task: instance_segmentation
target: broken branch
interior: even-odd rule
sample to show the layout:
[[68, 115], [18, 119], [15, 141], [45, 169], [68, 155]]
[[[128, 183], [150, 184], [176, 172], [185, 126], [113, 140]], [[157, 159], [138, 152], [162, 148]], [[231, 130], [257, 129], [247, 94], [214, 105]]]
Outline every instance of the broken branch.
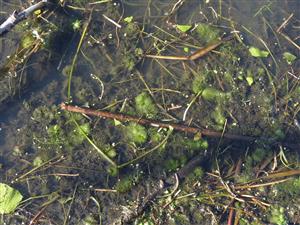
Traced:
[[0, 35], [2, 35], [7, 32], [8, 32], [16, 25], [21, 21], [25, 19], [31, 14], [35, 11], [44, 7], [48, 0], [43, 0], [31, 6], [20, 12], [14, 11], [0, 26]]
[[204, 136], [213, 137], [223, 137], [228, 139], [246, 141], [251, 142], [257, 139], [255, 138], [257, 137], [246, 136], [234, 134], [223, 133], [210, 130], [206, 129], [202, 129], [179, 124], [162, 122], [138, 117], [131, 116], [123, 114], [114, 113], [105, 111], [101, 111], [95, 110], [69, 105], [63, 103], [60, 105], [61, 109], [69, 111], [74, 112], [80, 113], [93, 116], [115, 119], [123, 122], [128, 121], [136, 122], [136, 123], [149, 126], [161, 128], [166, 128], [173, 127], [175, 131], [176, 130], [185, 132], [190, 133], [199, 133]]

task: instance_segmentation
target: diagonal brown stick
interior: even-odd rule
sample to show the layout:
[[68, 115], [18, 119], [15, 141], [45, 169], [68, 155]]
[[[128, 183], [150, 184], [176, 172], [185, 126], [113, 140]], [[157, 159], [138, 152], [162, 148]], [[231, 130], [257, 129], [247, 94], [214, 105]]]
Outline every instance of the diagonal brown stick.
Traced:
[[199, 133], [204, 136], [213, 137], [223, 137], [229, 139], [235, 140], [248, 141], [250, 142], [256, 140], [256, 137], [247, 136], [232, 134], [218, 132], [206, 129], [202, 129], [194, 127], [172, 123], [168, 123], [147, 119], [131, 116], [123, 114], [114, 113], [105, 111], [101, 111], [69, 105], [63, 103], [60, 105], [61, 109], [69, 111], [74, 112], [80, 113], [93, 116], [102, 117], [113, 119], [115, 119], [123, 122], [126, 121], [130, 121], [135, 122], [142, 125], [146, 125], [156, 127], [164, 128], [168, 128], [171, 126], [175, 130], [181, 131], [189, 133]]
[[188, 56], [171, 56], [153, 55], [148, 55], [150, 54], [145, 55], [145, 57], [150, 58], [160, 59], [175, 60], [192, 60], [190, 61], [196, 60], [201, 57], [204, 56], [225, 42], [230, 40], [233, 39], [233, 36], [229, 36], [227, 37], [210, 44], [207, 46], [199, 49], [195, 52], [192, 54]]

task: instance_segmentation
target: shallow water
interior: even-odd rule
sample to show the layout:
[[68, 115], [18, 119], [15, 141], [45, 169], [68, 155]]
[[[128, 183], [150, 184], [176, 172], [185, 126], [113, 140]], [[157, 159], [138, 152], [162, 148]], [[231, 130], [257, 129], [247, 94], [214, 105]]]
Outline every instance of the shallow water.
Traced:
[[[162, 55], [173, 54], [187, 55], [182, 48], [188, 43], [191, 52], [202, 45], [196, 39], [174, 31], [174, 24], [194, 25], [198, 23], [210, 23], [227, 34], [238, 33], [245, 44], [263, 49], [269, 48], [272, 55], [262, 61], [246, 60], [240, 64], [255, 70], [257, 65], [265, 65], [271, 75], [265, 80], [255, 79], [261, 85], [256, 88], [245, 88], [245, 99], [239, 99], [244, 105], [232, 105], [228, 122], [229, 131], [237, 134], [253, 136], [276, 135], [277, 130], [285, 132], [283, 140], [299, 146], [300, 131], [295, 122], [300, 121], [298, 97], [300, 88], [299, 79], [299, 34], [300, 16], [297, 10], [300, 6], [298, 0], [284, 1], [251, 0], [164, 1], [154, 0], [150, 1], [127, 0], [106, 7], [106, 2], [95, 6], [87, 37], [82, 46], [73, 75], [71, 90], [74, 104], [98, 109], [110, 106], [107, 110], [120, 112], [123, 104], [126, 112], [130, 113], [134, 112], [134, 98], [148, 87], [154, 91], [156, 101], [166, 109], [175, 105], [181, 106], [169, 113], [179, 119], [175, 122], [190, 124], [222, 132], [222, 127], [213, 123], [210, 118], [214, 104], [197, 101], [187, 114], [186, 122], [182, 121], [185, 109], [195, 95], [191, 90], [192, 76], [187, 72], [189, 68], [195, 71], [216, 68], [218, 57], [208, 57], [211, 61], [198, 60], [194, 62], [162, 61], [143, 59], [138, 62], [124, 57], [131, 54], [135, 48], [148, 48], [151, 54], [156, 54], [156, 50], [162, 50]], [[13, 184], [27, 197], [57, 192], [66, 199], [76, 192], [75, 186], [80, 188], [81, 194], [75, 201], [69, 224], [80, 224], [89, 215], [97, 214], [98, 209], [91, 197], [95, 197], [99, 200], [104, 224], [111, 224], [114, 213], [113, 208], [139, 196], [138, 190], [131, 194], [118, 196], [116, 193], [94, 192], [93, 188], [111, 189], [118, 180], [107, 175], [107, 165], [95, 152], [92, 146], [86, 141], [75, 146], [64, 145], [67, 140], [57, 139], [63, 143], [46, 143], [49, 137], [42, 137], [54, 122], [48, 122], [48, 112], [34, 112], [36, 108], [43, 106], [48, 109], [67, 100], [67, 78], [62, 70], [72, 63], [80, 37], [80, 32], [62, 32], [61, 39], [55, 39], [54, 52], [39, 50], [30, 57], [23, 68], [18, 67], [18, 72], [26, 81], [13, 97], [5, 99], [0, 107], [0, 182], [10, 183], [33, 167], [33, 162], [37, 155], [43, 155], [43, 151], [54, 150], [47, 158], [64, 155], [67, 160], [58, 163], [58, 167], [50, 173], [81, 174], [73, 177], [43, 177], [43, 169], [36, 177]], [[88, 117], [77, 120], [83, 123], [92, 122], [90, 136], [97, 142], [117, 146], [119, 157], [113, 160], [127, 161], [122, 158], [134, 155], [135, 147], [127, 143], [121, 131], [108, 121]], [[116, 19], [132, 16], [135, 22], [146, 32], [142, 42], [135, 36], [130, 40], [108, 20], [103, 19], [101, 13]], [[0, 38], [0, 68], [7, 64], [7, 55], [12, 55], [18, 48], [21, 35], [16, 28]], [[80, 10], [72, 9], [62, 10], [53, 8], [53, 13], [49, 18], [50, 23], [57, 23], [60, 28], [67, 29], [63, 25], [79, 19], [84, 24], [88, 19]], [[14, 216], [4, 218], [7, 224], [27, 223], [38, 211], [42, 201], [32, 203], [34, 211], [23, 205]], [[147, 170], [144, 162], [141, 166], [131, 167], [120, 172], [123, 177], [142, 167], [148, 178], [155, 178], [166, 175], [159, 168], [150, 163]], [[47, 215], [41, 219], [41, 224], [63, 224], [65, 215], [54, 206], [49, 206]], [[18, 2], [0, 1], [1, 21], [15, 9], [20, 7]], [[282, 58], [283, 52], [289, 52], [298, 57], [292, 65], [288, 65]], [[235, 142], [224, 143], [224, 146], [240, 146], [244, 149], [252, 148], [245, 143]], [[214, 86], [218, 81], [226, 91], [222, 76], [217, 75], [212, 78]], [[220, 143], [214, 139], [209, 139], [210, 149], [218, 149]], [[270, 82], [272, 76], [279, 95], [275, 97]], [[285, 20], [292, 15], [291, 19], [280, 32], [276, 31]], [[168, 46], [153, 39], [169, 39]], [[159, 32], [160, 28], [176, 36], [171, 36]], [[171, 119], [161, 112], [159, 119]], [[180, 155], [179, 147], [174, 143], [174, 151]], [[127, 67], [128, 60], [134, 64], [132, 69]], [[8, 82], [2, 82], [2, 89], [7, 88]], [[94, 74], [100, 78], [96, 81], [89, 74]], [[81, 6], [78, 1], [74, 1], [71, 5]], [[258, 118], [265, 115], [265, 111], [269, 112], [267, 118]], [[47, 25], [47, 19], [37, 22]], [[126, 24], [120, 19], [119, 23], [125, 28]], [[177, 11], [176, 4], [184, 3]], [[138, 73], [144, 78], [145, 83], [139, 78]], [[251, 111], [251, 104], [258, 107]], [[0, 77], [13, 75], [2, 73]], [[151, 146], [151, 142], [145, 144], [145, 148]], [[270, 98], [260, 98], [269, 94]], [[65, 123], [67, 133], [69, 124]], [[158, 163], [163, 163], [153, 156]], [[239, 122], [240, 126], [232, 125]], [[55, 108], [53, 112], [61, 111]], [[67, 134], [58, 133], [62, 136]]]

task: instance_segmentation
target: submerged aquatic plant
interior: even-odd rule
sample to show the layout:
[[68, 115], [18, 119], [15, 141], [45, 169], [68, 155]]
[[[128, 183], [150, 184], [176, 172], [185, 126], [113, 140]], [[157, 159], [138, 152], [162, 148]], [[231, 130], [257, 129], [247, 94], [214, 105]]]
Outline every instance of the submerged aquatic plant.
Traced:
[[260, 58], [264, 58], [269, 56], [269, 52], [264, 50], [259, 50], [261, 49], [252, 46], [252, 47], [249, 48], [249, 50], [250, 54], [254, 57]]
[[211, 87], [206, 87], [202, 92], [201, 96], [206, 100], [209, 101], [214, 101], [218, 102], [226, 100], [226, 98], [230, 97], [231, 94], [230, 93], [226, 93]]
[[290, 198], [296, 199], [299, 195], [300, 197], [300, 177], [298, 177], [289, 180], [281, 184], [279, 184], [276, 186], [278, 190], [278, 194], [281, 198], [282, 199], [286, 199], [284, 200], [290, 201]]
[[219, 105], [217, 105], [211, 115], [213, 119], [216, 123], [218, 125], [222, 127], [225, 124], [226, 118], [224, 115], [223, 108]]
[[272, 206], [269, 211], [268, 219], [270, 223], [278, 225], [286, 225], [287, 223], [287, 221], [285, 215], [285, 211], [283, 207], [277, 206]]
[[155, 117], [158, 112], [158, 110], [154, 102], [149, 94], [145, 92], [142, 92], [142, 93], [135, 97], [135, 107], [138, 113], [145, 116], [149, 118], [151, 118]]
[[136, 185], [140, 178], [140, 176], [135, 174], [129, 174], [119, 180], [115, 186], [115, 188], [118, 192], [123, 193], [130, 191], [134, 185]]
[[283, 55], [283, 60], [284, 58], [289, 65], [290, 65], [298, 58], [296, 56], [289, 52], [284, 52]]
[[202, 43], [209, 43], [213, 41], [214, 41], [220, 37], [219, 29], [217, 29], [217, 28], [205, 23], [198, 23], [196, 28], [195, 31], [198, 37]]
[[[89, 135], [91, 130], [90, 125], [80, 114], [74, 114], [71, 118], [71, 115], [67, 113], [60, 113], [57, 107], [47, 108], [42, 106], [35, 109], [32, 114], [33, 124], [34, 129], [32, 131], [33, 138], [35, 146], [37, 150], [37, 156], [39, 160], [34, 162], [38, 164], [41, 159], [43, 163], [52, 157], [57, 154], [70, 153], [75, 148], [84, 142], [86, 135]], [[69, 122], [73, 119], [80, 121], [81, 125], [76, 126], [72, 123]]]
[[147, 140], [148, 136], [147, 131], [144, 127], [136, 123], [132, 122], [130, 124], [125, 127], [124, 132], [125, 136], [128, 140], [129, 141], [133, 142], [137, 144], [144, 144]]

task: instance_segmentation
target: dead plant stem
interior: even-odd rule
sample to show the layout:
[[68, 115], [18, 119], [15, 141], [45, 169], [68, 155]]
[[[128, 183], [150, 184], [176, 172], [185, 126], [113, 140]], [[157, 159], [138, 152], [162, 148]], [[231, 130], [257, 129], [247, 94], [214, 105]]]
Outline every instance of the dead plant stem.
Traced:
[[250, 142], [256, 140], [256, 137], [246, 136], [241, 135], [224, 133], [219, 132], [206, 129], [197, 128], [179, 124], [162, 122], [128, 115], [115, 113], [104, 111], [100, 111], [84, 108], [68, 105], [67, 105], [63, 103], [60, 105], [61, 109], [73, 112], [81, 113], [84, 114], [94, 116], [118, 120], [122, 122], [128, 121], [135, 122], [139, 124], [162, 128], [166, 128], [173, 127], [175, 131], [176, 130], [194, 134], [199, 133], [202, 135], [210, 137], [223, 137], [229, 139], [245, 141], [249, 141]]

